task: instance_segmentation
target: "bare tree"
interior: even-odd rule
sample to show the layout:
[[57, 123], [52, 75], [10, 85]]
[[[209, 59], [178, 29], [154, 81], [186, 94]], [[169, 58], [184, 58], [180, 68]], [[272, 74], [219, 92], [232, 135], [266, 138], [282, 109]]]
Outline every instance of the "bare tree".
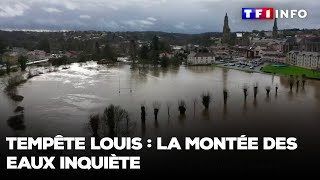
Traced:
[[180, 115], [185, 115], [186, 109], [186, 104], [184, 100], [179, 100], [178, 103]]
[[294, 79], [292, 75], [290, 75], [289, 82], [290, 88], [290, 90], [291, 92], [294, 84]]
[[306, 75], [304, 73], [302, 76], [302, 88], [304, 89], [306, 81]]
[[271, 88], [272, 87], [268, 86], [264, 89], [266, 89], [266, 94], [268, 98], [271, 90]]
[[248, 94], [248, 86], [246, 85], [243, 86], [244, 100], [246, 101]]
[[141, 103], [140, 107], [141, 105], [141, 119], [142, 123], [145, 123], [146, 117], [146, 108], [144, 103]]
[[203, 93], [201, 97], [202, 97], [202, 104], [204, 105], [205, 109], [208, 109], [211, 101], [211, 96], [209, 92], [205, 93]]
[[254, 86], [254, 99], [256, 99], [258, 92], [258, 86], [257, 82]]
[[158, 115], [161, 105], [162, 104], [158, 101], [154, 101], [153, 104], [154, 111], [154, 115], [156, 122], [158, 119]]
[[[119, 106], [109, 105], [111, 106], [106, 107], [103, 113], [104, 114], [94, 114], [90, 116], [89, 121], [92, 132], [94, 137], [103, 137], [101, 136], [117, 137], [123, 135], [128, 135], [129, 133], [129, 129], [132, 124], [129, 118], [127, 111], [123, 109]], [[103, 133], [99, 133], [99, 129], [100, 130], [102, 130], [100, 132], [104, 132]]]

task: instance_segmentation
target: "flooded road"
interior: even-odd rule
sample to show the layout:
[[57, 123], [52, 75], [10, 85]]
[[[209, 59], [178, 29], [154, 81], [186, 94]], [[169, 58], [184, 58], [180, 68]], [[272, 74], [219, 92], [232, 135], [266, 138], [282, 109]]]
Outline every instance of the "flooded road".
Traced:
[[[304, 90], [301, 86], [298, 90], [295, 85], [290, 93], [288, 78], [256, 73], [248, 73], [235, 70], [212, 67], [178, 67], [166, 69], [156, 68], [151, 68], [147, 71], [133, 70], [127, 65], [108, 67], [98, 65], [91, 61], [82, 65], [72, 64], [69, 69], [62, 70], [55, 72], [42, 74], [29, 80], [18, 88], [18, 94], [24, 96], [24, 100], [18, 104], [14, 102], [1, 90], [0, 95], [0, 127], [2, 136], [26, 135], [31, 136], [55, 136], [59, 134], [66, 136], [90, 136], [89, 116], [94, 113], [103, 112], [104, 108], [111, 104], [118, 105], [127, 110], [133, 127], [132, 135], [141, 136], [145, 134], [149, 136], [192, 134], [211, 132], [217, 132], [238, 135], [248, 133], [252, 135], [265, 132], [289, 135], [296, 135], [305, 134], [319, 137], [318, 129], [320, 125], [320, 81], [307, 80]], [[13, 111], [18, 105], [25, 108], [24, 128], [18, 128], [9, 123], [7, 119], [14, 115]], [[210, 92], [212, 101], [208, 111], [203, 110], [201, 95], [206, 92]], [[186, 117], [180, 117], [178, 109], [178, 100], [184, 100], [186, 104]], [[158, 120], [154, 121], [152, 104], [156, 101], [161, 103]], [[146, 127], [141, 127], [140, 105], [146, 105]], [[253, 88], [256, 83], [259, 87], [256, 101], [253, 96]], [[228, 101], [224, 106], [223, 93], [225, 88], [228, 93]], [[243, 87], [248, 86], [248, 97], [244, 102]], [[266, 86], [271, 86], [270, 98], [266, 96]], [[278, 95], [275, 94], [275, 86], [279, 86]]]

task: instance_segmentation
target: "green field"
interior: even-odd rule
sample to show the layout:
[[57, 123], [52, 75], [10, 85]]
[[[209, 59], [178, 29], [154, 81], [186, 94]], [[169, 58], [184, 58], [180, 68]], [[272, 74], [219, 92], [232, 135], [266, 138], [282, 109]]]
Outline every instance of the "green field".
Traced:
[[294, 66], [280, 67], [275, 67], [271, 65], [269, 65], [264, 67], [260, 70], [263, 72], [270, 73], [274, 73], [280, 75], [287, 75], [300, 76], [304, 75], [308, 78], [313, 78], [320, 79], [320, 72], [315, 72], [317, 71], [307, 69]]

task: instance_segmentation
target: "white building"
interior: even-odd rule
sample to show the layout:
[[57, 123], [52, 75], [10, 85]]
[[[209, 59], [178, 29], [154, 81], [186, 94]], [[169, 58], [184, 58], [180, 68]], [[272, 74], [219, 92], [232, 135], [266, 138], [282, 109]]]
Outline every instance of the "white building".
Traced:
[[174, 53], [175, 54], [184, 54], [186, 47], [182, 46], [172, 45], [170, 45], [172, 50]]
[[189, 54], [187, 60], [188, 65], [207, 65], [214, 64], [215, 62], [215, 54], [213, 53], [195, 53], [193, 52]]
[[290, 51], [287, 55], [287, 63], [293, 65], [309, 69], [319, 69], [320, 67], [320, 53], [318, 52], [297, 51]]

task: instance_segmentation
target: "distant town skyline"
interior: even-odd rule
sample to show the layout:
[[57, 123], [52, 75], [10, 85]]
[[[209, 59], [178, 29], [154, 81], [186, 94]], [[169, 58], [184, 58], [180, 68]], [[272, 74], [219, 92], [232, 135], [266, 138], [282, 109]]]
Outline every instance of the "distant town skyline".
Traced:
[[308, 11], [308, 17], [305, 19], [278, 19], [278, 29], [283, 29], [300, 28], [319, 29], [320, 25], [319, 21], [320, 13], [317, 8], [320, 4], [319, 0], [310, 0], [306, 2], [302, 0], [231, 0], [227, 1], [221, 0], [121, 0], [114, 1], [110, 0], [49, 0], [1, 0], [0, 5], [0, 29], [7, 30], [77, 30], [82, 31], [87, 30], [110, 31], [158, 31], [180, 33], [222, 32], [223, 28], [225, 14], [228, 13], [231, 32], [244, 31], [261, 30], [272, 31], [274, 21], [251, 21], [241, 19], [241, 8], [246, 7], [272, 7], [280, 9], [304, 9]]

